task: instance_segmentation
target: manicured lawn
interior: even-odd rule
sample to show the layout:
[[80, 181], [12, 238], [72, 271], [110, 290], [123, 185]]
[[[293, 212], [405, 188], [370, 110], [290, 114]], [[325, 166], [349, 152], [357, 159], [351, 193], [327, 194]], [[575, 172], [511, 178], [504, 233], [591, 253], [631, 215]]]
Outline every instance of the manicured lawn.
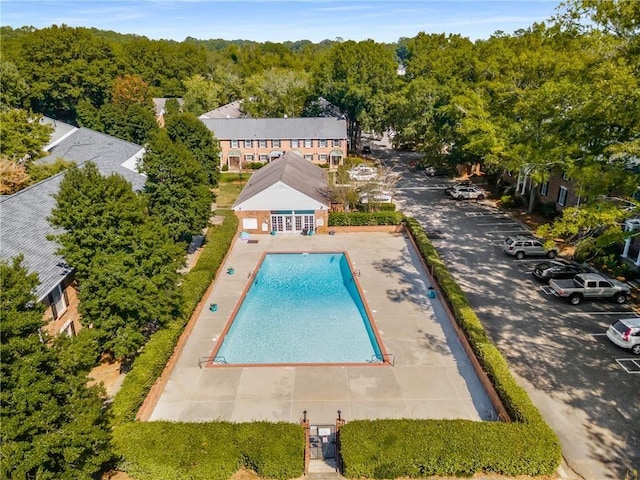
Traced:
[[240, 176], [237, 172], [229, 173], [223, 172], [220, 177], [219, 186], [215, 191], [216, 195], [216, 203], [220, 209], [227, 209], [231, 207], [247, 182], [252, 173], [243, 172]]

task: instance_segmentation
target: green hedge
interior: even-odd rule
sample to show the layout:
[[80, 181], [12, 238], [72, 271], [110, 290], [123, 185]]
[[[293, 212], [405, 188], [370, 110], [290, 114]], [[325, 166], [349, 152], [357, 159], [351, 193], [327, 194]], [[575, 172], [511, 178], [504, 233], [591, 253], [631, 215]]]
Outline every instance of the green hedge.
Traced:
[[334, 226], [361, 226], [384, 225], [397, 225], [401, 224], [404, 218], [403, 214], [401, 212], [391, 211], [380, 211], [376, 212], [329, 212], [329, 227]]
[[561, 449], [556, 435], [548, 426], [524, 390], [515, 381], [509, 371], [507, 362], [490, 340], [463, 292], [438, 255], [423, 229], [415, 219], [409, 217], [406, 222], [422, 256], [430, 267], [457, 319], [483, 367], [488, 374], [512, 419], [513, 423], [491, 422], [474, 422], [462, 420], [397, 420], [355, 421], [347, 423], [341, 431], [341, 450], [345, 475], [349, 477], [394, 478], [403, 476], [414, 477], [433, 475], [471, 475], [477, 472], [495, 473], [506, 475], [551, 475], [557, 468], [561, 459]]
[[406, 420], [360, 420], [348, 422], [340, 431], [341, 449], [344, 475], [349, 478], [361, 478], [392, 479], [402, 477], [417, 478], [431, 476], [471, 476], [479, 472], [507, 475], [550, 475], [556, 470], [560, 459], [557, 444], [547, 435], [540, 437], [538, 430], [525, 424], [489, 422], [475, 422], [467, 420]]
[[115, 397], [111, 408], [114, 424], [133, 421], [138, 410], [155, 381], [161, 373], [170, 357], [185, 326], [198, 303], [206, 291], [232, 242], [237, 231], [238, 221], [235, 215], [229, 214], [225, 219], [222, 225], [212, 226], [207, 233], [207, 241], [195, 267], [184, 276], [180, 288], [183, 298], [183, 314], [165, 327], [153, 335], [133, 364], [131, 369], [126, 376], [121, 389]]
[[295, 424], [258, 422], [241, 424], [222, 422], [190, 423], [167, 422], [144, 422], [119, 425], [114, 431], [114, 448], [124, 459], [120, 467], [138, 480], [171, 480], [180, 479], [203, 480], [227, 480], [241, 467], [249, 468], [264, 478], [283, 479], [300, 477], [303, 473], [305, 440], [303, 427]]

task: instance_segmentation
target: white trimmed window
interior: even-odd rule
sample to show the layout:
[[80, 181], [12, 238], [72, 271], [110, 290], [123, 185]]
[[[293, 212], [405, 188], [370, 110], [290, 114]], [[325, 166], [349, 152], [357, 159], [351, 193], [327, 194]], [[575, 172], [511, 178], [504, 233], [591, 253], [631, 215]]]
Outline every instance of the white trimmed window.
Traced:
[[245, 154], [244, 159], [245, 157], [245, 162], [253, 162], [254, 160], [254, 155], [252, 154]]
[[304, 156], [305, 160], [309, 161], [313, 161], [313, 154], [305, 154]]
[[63, 291], [59, 283], [51, 292], [48, 296], [48, 298], [51, 308], [54, 320], [58, 319], [67, 310], [68, 304], [68, 299], [65, 291]]
[[298, 148], [299, 146], [299, 140], [297, 139], [291, 139], [291, 147], [294, 148]]
[[269, 156], [265, 154], [260, 154], [259, 157], [260, 162], [267, 162], [269, 158]]
[[541, 185], [540, 190], [540, 195], [545, 196], [547, 196], [549, 187], [549, 183], [550, 182], [546, 181]]
[[259, 148], [267, 148], [267, 140], [263, 139], [262, 140], [258, 140], [258, 144]]
[[245, 139], [244, 142], [244, 148], [252, 148], [252, 140]]
[[311, 148], [313, 147], [313, 143], [312, 139], [305, 139], [304, 142], [304, 147], [307, 148]]
[[327, 146], [327, 140], [325, 139], [320, 139], [318, 142], [318, 146], [321, 148], [326, 148]]
[[75, 326], [73, 320], [71, 319], [65, 322], [65, 323], [61, 328], [59, 332], [61, 334], [65, 334], [70, 337], [74, 337], [76, 334]]
[[327, 162], [327, 154], [319, 154], [319, 161], [325, 163]]
[[570, 179], [567, 172], [563, 172], [562, 177], [563, 180], [567, 181], [571, 180]]
[[340, 147], [341, 145], [341, 140], [337, 139], [333, 139], [333, 147]]
[[229, 141], [231, 142], [231, 148], [238, 148], [239, 144], [239, 141], [236, 139], [234, 140]]
[[279, 139], [273, 139], [272, 142], [272, 147], [276, 148], [280, 148], [281, 146], [281, 140]]
[[568, 191], [566, 187], [561, 186], [558, 194], [558, 198], [557, 203], [561, 206], [565, 206], [567, 201]]

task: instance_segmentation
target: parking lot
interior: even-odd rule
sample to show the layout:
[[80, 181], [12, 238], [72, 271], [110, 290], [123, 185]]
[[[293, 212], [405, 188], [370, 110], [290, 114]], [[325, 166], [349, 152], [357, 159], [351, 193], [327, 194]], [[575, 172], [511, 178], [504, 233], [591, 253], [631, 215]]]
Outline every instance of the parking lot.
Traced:
[[586, 301], [576, 307], [556, 297], [531, 275], [533, 265], [542, 259], [516, 259], [504, 254], [500, 246], [506, 236], [529, 233], [521, 223], [494, 207], [491, 201], [455, 201], [442, 192], [449, 181], [442, 177], [429, 178], [419, 172], [410, 172], [404, 163], [387, 150], [382, 155], [386, 163], [402, 174], [394, 199], [399, 209], [417, 218], [429, 234], [434, 244], [461, 286], [488, 332], [510, 364], [513, 373], [559, 436], [568, 465], [585, 479], [620, 479], [640, 468], [640, 358], [612, 344], [605, 335], [606, 327], [619, 318], [638, 316], [630, 304], [618, 305], [609, 301]]

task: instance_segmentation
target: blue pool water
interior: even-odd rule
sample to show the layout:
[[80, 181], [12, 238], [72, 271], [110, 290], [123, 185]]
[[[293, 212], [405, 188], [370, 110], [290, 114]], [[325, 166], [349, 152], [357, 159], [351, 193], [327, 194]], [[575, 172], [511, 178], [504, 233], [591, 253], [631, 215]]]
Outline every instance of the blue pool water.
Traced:
[[345, 255], [341, 253], [279, 254], [270, 253], [266, 255], [216, 355], [228, 364], [333, 363], [361, 363], [382, 360], [382, 354], [371, 325]]

